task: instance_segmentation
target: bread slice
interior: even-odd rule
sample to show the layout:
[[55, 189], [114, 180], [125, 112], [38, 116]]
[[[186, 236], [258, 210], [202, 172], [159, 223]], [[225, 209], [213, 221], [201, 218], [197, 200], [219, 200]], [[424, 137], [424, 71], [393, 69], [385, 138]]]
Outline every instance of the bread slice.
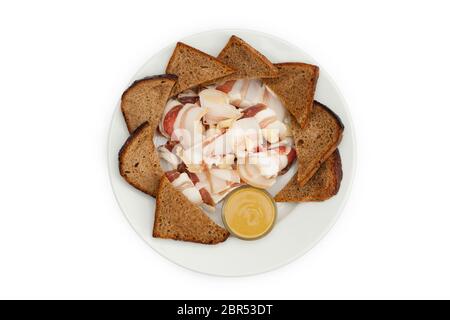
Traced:
[[278, 77], [271, 79], [264, 79], [264, 82], [277, 94], [284, 105], [290, 112], [298, 122], [303, 129], [306, 125], [312, 109], [317, 80], [319, 75], [319, 68], [314, 65], [302, 63], [281, 63], [275, 65], [278, 69], [279, 73]]
[[222, 80], [240, 79], [245, 78], [272, 78], [277, 76], [278, 70], [266, 57], [243, 40], [238, 37], [233, 35], [219, 54], [218, 59], [227, 65], [238, 71], [234, 74]]
[[165, 238], [170, 239], [194, 242], [205, 244], [216, 244], [225, 241], [229, 235], [228, 231], [214, 223], [199, 207], [189, 201], [182, 193], [175, 189], [165, 176], [161, 180], [156, 200], [156, 204], [155, 217], [153, 231], [153, 237]]
[[226, 76], [234, 73], [235, 70], [220, 61], [216, 58], [183, 43], [179, 42], [174, 50], [166, 69], [166, 73], [178, 75], [178, 81], [172, 90], [172, 95], [175, 95], [185, 90]]
[[163, 75], [149, 77], [136, 81], [123, 93], [121, 101], [121, 109], [125, 119], [129, 132], [131, 133], [144, 122], [148, 121], [152, 127], [155, 126], [155, 130], [171, 91], [177, 80], [176, 76], [165, 74]]
[[155, 197], [157, 193], [160, 180], [164, 173], [160, 166], [160, 160], [153, 142], [153, 136], [155, 132], [155, 128], [150, 126], [149, 122], [145, 122], [137, 128], [127, 140], [119, 152], [119, 167], [120, 173], [125, 179], [130, 184], [143, 192]]
[[308, 124], [303, 130], [296, 121], [291, 121], [291, 128], [298, 160], [298, 173], [297, 177], [300, 186], [303, 187], [319, 168], [324, 161], [328, 159], [337, 148], [342, 138], [344, 126], [338, 116], [327, 107], [320, 103], [315, 101]]
[[310, 180], [306, 184], [305, 186], [301, 187], [295, 175], [289, 182], [274, 198], [276, 202], [297, 202], [320, 201], [327, 200], [338, 193], [343, 174], [341, 160], [339, 150], [336, 150], [320, 167]]

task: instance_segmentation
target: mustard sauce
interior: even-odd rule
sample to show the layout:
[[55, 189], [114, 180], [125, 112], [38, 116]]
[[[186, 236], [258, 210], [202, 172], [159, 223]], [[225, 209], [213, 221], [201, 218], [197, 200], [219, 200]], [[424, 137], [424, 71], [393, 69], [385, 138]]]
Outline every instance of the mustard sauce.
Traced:
[[222, 217], [225, 225], [233, 235], [241, 239], [250, 240], [257, 239], [267, 234], [272, 228], [275, 222], [277, 209], [273, 198], [264, 190], [251, 187], [242, 187], [232, 192], [225, 200], [222, 210]]

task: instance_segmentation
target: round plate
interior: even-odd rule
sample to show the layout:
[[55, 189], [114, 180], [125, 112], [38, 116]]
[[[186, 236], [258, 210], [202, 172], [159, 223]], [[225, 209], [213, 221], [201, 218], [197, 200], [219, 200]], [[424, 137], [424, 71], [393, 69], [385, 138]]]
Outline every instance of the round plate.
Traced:
[[[280, 204], [280, 215], [272, 232], [262, 239], [255, 241], [245, 241], [230, 237], [226, 242], [216, 245], [204, 245], [186, 242], [154, 238], [152, 236], [155, 202], [153, 198], [133, 188], [120, 176], [118, 168], [118, 153], [122, 145], [129, 135], [121, 113], [119, 101], [111, 123], [108, 146], [109, 173], [115, 195], [121, 209], [136, 232], [156, 251], [176, 264], [192, 270], [213, 275], [228, 276], [240, 276], [256, 274], [272, 270], [286, 264], [303, 255], [317, 243], [329, 230], [335, 222], [343, 208], [350, 191], [355, 169], [355, 145], [353, 128], [349, 112], [345, 102], [337, 87], [324, 69], [320, 67], [320, 72], [315, 99], [331, 108], [341, 119], [345, 127], [344, 136], [339, 148], [341, 154], [344, 174], [339, 193], [334, 197], [324, 202], [293, 204]], [[312, 63], [321, 66], [317, 62], [297, 47], [271, 35], [245, 30], [216, 30], [195, 35], [179, 40], [212, 55], [216, 56], [227, 42], [230, 36], [234, 34], [242, 38], [264, 54], [274, 63], [291, 61]], [[143, 77], [163, 73], [175, 44], [163, 49], [149, 59], [130, 82]]]

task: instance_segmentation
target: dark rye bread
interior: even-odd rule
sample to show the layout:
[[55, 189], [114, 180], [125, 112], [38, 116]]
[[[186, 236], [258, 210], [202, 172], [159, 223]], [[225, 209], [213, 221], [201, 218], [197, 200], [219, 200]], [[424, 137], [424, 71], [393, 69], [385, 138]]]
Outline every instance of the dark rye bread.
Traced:
[[222, 78], [235, 72], [235, 70], [220, 61], [216, 58], [209, 55], [199, 50], [178, 41], [166, 69], [166, 73], [178, 75], [178, 80], [172, 91], [172, 95], [175, 95], [187, 89]]
[[154, 76], [135, 81], [122, 95], [121, 104], [121, 109], [125, 119], [129, 132], [131, 133], [139, 126], [146, 121], [156, 128], [158, 122], [160, 118], [171, 91], [176, 82], [177, 78], [176, 76], [167, 74]]
[[218, 59], [227, 65], [238, 71], [234, 74], [226, 77], [222, 80], [232, 80], [247, 78], [272, 78], [277, 76], [278, 70], [266, 57], [243, 40], [238, 37], [233, 35], [219, 54]]
[[327, 200], [338, 193], [343, 175], [340, 154], [337, 149], [320, 167], [310, 180], [302, 187], [300, 185], [296, 176], [293, 177], [289, 182], [274, 198], [276, 202], [297, 202], [320, 201]]
[[155, 197], [157, 193], [159, 184], [161, 177], [164, 173], [160, 166], [160, 160], [153, 142], [153, 136], [155, 132], [155, 129], [149, 125], [149, 122], [145, 122], [135, 130], [122, 147], [119, 153], [119, 165], [120, 173], [125, 179], [130, 184], [143, 192]]
[[216, 244], [225, 241], [229, 235], [228, 231], [214, 223], [201, 209], [187, 199], [182, 193], [175, 189], [165, 176], [161, 180], [156, 200], [156, 206], [153, 233], [153, 237], [163, 238], [193, 242], [205, 244]]
[[279, 73], [278, 77], [271, 79], [264, 79], [265, 84], [271, 88], [278, 96], [285, 106], [299, 123], [303, 129], [306, 125], [312, 109], [317, 81], [319, 76], [319, 67], [310, 64], [300, 63], [280, 63], [275, 65], [278, 69]]
[[338, 116], [327, 107], [319, 102], [315, 101], [307, 126], [303, 130], [298, 123], [293, 120], [291, 122], [291, 128], [298, 160], [298, 173], [297, 177], [300, 186], [305, 186], [308, 181], [315, 173], [324, 161], [328, 159], [337, 148], [342, 138], [344, 126]]

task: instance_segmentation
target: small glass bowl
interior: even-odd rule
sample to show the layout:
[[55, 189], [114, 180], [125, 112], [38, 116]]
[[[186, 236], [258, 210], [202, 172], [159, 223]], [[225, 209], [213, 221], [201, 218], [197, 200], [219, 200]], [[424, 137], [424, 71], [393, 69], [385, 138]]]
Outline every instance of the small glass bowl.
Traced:
[[[242, 240], [251, 241], [260, 239], [270, 233], [276, 223], [278, 214], [278, 210], [277, 205], [275, 201], [270, 193], [263, 189], [256, 188], [251, 186], [246, 185], [237, 188], [229, 193], [226, 197], [223, 202], [221, 213], [223, 223], [227, 230], [234, 236]], [[273, 205], [274, 209], [274, 217], [273, 222], [269, 228], [262, 234], [254, 238], [249, 238], [243, 237], [235, 233], [229, 226], [226, 220], [225, 215], [224, 209], [227, 202], [233, 194], [240, 190], [244, 189], [248, 189], [256, 189], [266, 194], [271, 201]]]

